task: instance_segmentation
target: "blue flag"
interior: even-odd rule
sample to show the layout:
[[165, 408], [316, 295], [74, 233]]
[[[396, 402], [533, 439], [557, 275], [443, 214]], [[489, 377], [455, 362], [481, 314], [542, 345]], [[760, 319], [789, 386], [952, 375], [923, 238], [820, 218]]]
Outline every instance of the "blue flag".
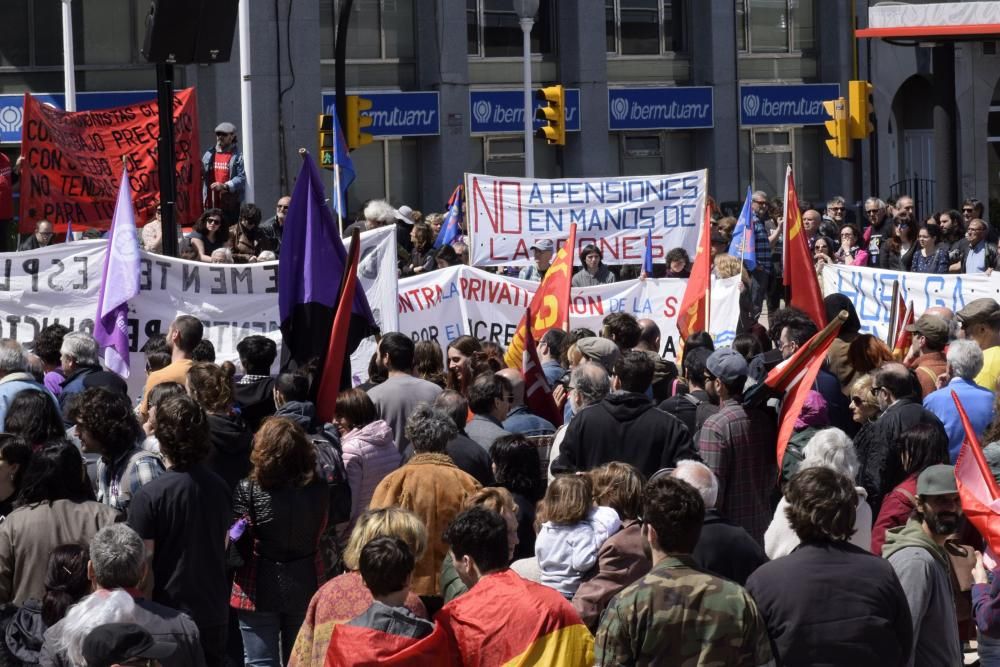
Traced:
[[648, 277], [652, 277], [653, 273], [652, 237], [652, 229], [647, 229], [647, 240], [644, 257], [643, 266], [643, 270], [647, 275]]
[[747, 270], [752, 272], [756, 267], [757, 263], [756, 256], [756, 244], [754, 232], [754, 223], [751, 208], [752, 192], [750, 186], [748, 186], [746, 197], [734, 230], [728, 253], [742, 260]]
[[333, 123], [335, 130], [335, 137], [333, 158], [335, 174], [339, 179], [339, 191], [335, 194], [334, 209], [343, 219], [348, 216], [346, 194], [348, 187], [355, 181], [356, 174], [342, 130], [337, 115], [336, 104], [332, 108]]
[[450, 243], [461, 234], [461, 229], [460, 224], [463, 218], [462, 205], [462, 184], [455, 188], [447, 204], [448, 209], [445, 215], [437, 237], [433, 245], [434, 248], [439, 248]]

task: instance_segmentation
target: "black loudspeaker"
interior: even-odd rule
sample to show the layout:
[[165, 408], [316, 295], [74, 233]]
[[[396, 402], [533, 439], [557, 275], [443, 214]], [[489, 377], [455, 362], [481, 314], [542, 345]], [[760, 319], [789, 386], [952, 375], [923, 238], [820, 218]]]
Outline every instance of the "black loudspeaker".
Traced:
[[153, 0], [146, 22], [146, 30], [142, 52], [148, 62], [183, 64], [229, 62], [237, 18], [239, 0]]

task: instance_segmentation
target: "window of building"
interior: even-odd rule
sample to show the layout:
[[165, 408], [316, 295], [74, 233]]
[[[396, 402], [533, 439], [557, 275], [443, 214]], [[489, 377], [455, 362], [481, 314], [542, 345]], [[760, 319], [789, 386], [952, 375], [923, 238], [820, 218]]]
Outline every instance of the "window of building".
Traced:
[[816, 203], [822, 199], [822, 156], [825, 151], [821, 144], [826, 133], [821, 126], [789, 128], [758, 128], [740, 132], [740, 157], [741, 169], [749, 169], [753, 189], [765, 191], [770, 197], [783, 197], [786, 167], [791, 164], [794, 171], [799, 204]]
[[785, 53], [811, 50], [815, 46], [814, 0], [735, 0], [737, 44], [739, 51], [750, 53]]
[[398, 139], [379, 139], [351, 153], [357, 177], [348, 190], [348, 209], [351, 220], [345, 220], [345, 225], [354, 220], [367, 202], [372, 199], [385, 199], [397, 207], [405, 203], [419, 209], [421, 193], [420, 178], [413, 176], [419, 173], [419, 150], [417, 140], [410, 138]]
[[[412, 59], [415, 55], [414, 18], [414, 2], [402, 0], [352, 0], [346, 51], [348, 60], [387, 60]], [[344, 0], [320, 0], [320, 59], [333, 60], [335, 56], [334, 42], [339, 14]]]
[[606, 47], [609, 54], [624, 55], [657, 55], [664, 53], [685, 51], [684, 23], [686, 0], [605, 0]]
[[[74, 58], [76, 66], [146, 64], [139, 51], [144, 34], [145, 12], [132, 0], [89, 0], [85, 3], [79, 0], [71, 5], [74, 39]], [[61, 2], [35, 2], [31, 0], [3, 0], [3, 19], [0, 23], [0, 67], [38, 68], [61, 67], [63, 63]]]
[[[521, 57], [523, 50], [523, 38], [519, 20], [512, 0], [467, 0], [466, 12], [467, 20], [467, 51], [470, 56], [489, 58], [506, 58]], [[531, 50], [533, 54], [551, 55], [553, 51], [553, 2], [549, 0], [542, 0], [531, 31]]]
[[692, 169], [692, 133], [684, 131], [665, 131], [651, 134], [620, 133], [619, 151], [620, 173], [627, 176], [638, 175], [675, 173]]

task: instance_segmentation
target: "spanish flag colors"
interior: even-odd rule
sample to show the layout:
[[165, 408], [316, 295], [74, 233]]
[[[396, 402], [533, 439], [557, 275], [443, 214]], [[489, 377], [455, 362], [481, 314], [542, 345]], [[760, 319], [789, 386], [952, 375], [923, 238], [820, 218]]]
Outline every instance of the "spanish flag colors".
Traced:
[[979, 441], [957, 394], [952, 390], [952, 396], [962, 423], [965, 435], [955, 466], [956, 481], [964, 514], [984, 538], [993, 554], [1000, 554], [1000, 517], [998, 503], [1000, 496], [1000, 489], [982, 452]]
[[710, 208], [706, 203], [703, 223], [696, 254], [682, 301], [677, 323], [680, 341], [684, 341], [689, 336], [698, 331], [709, 331], [709, 318], [712, 262], [711, 257], [711, 221]]
[[504, 360], [508, 368], [522, 369], [526, 325], [530, 319], [531, 325], [531, 332], [536, 342], [552, 328], [567, 329], [569, 324], [570, 292], [576, 241], [576, 224], [571, 227], [567, 240], [559, 250], [534, 295], [527, 314], [522, 318], [512, 340], [506, 351]]
[[795, 187], [792, 169], [789, 165], [786, 171], [784, 224], [785, 228], [783, 251], [783, 283], [788, 291], [788, 305], [798, 308], [807, 313], [812, 321], [821, 326], [827, 322], [823, 298], [813, 260], [802, 225], [802, 218]]

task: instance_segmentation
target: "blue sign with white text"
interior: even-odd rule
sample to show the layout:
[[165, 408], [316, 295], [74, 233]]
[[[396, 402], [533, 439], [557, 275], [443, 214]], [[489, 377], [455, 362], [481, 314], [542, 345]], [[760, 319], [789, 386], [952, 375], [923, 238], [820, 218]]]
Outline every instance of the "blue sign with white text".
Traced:
[[832, 84], [788, 84], [742, 85], [740, 89], [740, 122], [742, 127], [789, 125], [818, 125], [829, 119], [823, 108], [823, 102], [840, 97], [840, 84]]
[[612, 88], [608, 90], [609, 120], [609, 129], [613, 131], [627, 130], [682, 129], [709, 128], [714, 127], [713, 108], [713, 87], [662, 87]]
[[[520, 90], [472, 90], [470, 94], [470, 108], [471, 130], [472, 134], [498, 134], [524, 132], [524, 93]], [[579, 89], [567, 89], [565, 90], [566, 118], [566, 131], [580, 131], [580, 98]], [[546, 102], [535, 98], [532, 113], [546, 106]], [[545, 124], [543, 120], [535, 118], [533, 127], [537, 130]]]
[[[80, 92], [76, 95], [78, 111], [87, 111], [112, 108], [156, 99], [156, 91], [150, 90], [138, 91], [90, 92]], [[23, 94], [0, 94], [0, 143], [20, 143], [23, 114]], [[62, 109], [64, 108], [64, 93], [31, 93], [34, 97], [43, 103], [47, 103]]]
[[[440, 134], [440, 120], [439, 97], [438, 92], [396, 92], [359, 91], [352, 93], [372, 101], [372, 108], [361, 115], [371, 117], [373, 124], [363, 131], [375, 136], [423, 136]], [[331, 92], [323, 93], [322, 100], [324, 113], [330, 114], [336, 95]]]

